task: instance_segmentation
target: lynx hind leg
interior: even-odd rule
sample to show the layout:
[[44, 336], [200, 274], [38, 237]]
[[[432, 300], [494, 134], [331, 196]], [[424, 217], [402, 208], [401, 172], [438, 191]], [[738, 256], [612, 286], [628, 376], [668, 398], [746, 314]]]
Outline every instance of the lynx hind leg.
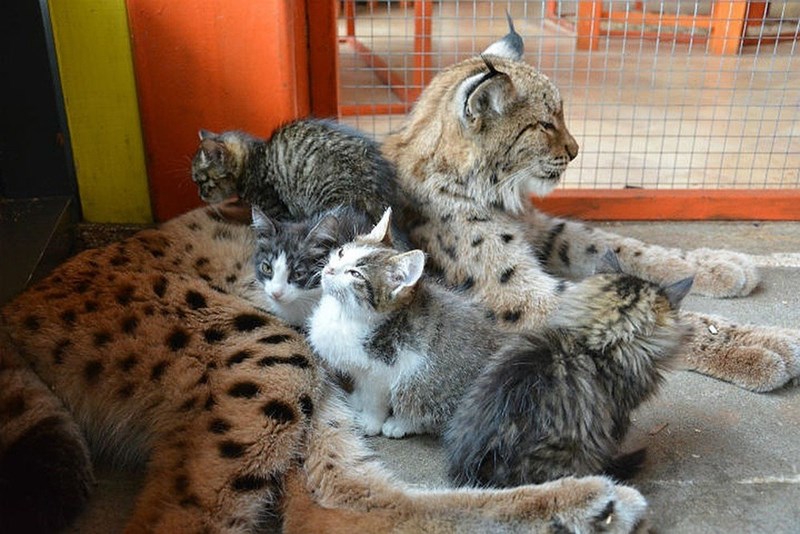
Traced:
[[[288, 352], [282, 353], [279, 345], [255, 331], [254, 343], [238, 346], [225, 353], [219, 364], [201, 379], [209, 388], [197, 397], [189, 413], [180, 404], [163, 419], [179, 423], [162, 434], [155, 441], [145, 484], [126, 532], [251, 532], [260, 528], [274, 515], [285, 474], [303, 453], [306, 438], [319, 393], [318, 371], [300, 351], [289, 356], [300, 344], [299, 340], [283, 341]], [[273, 337], [293, 337], [288, 334]]]
[[605, 477], [568, 478], [542, 485], [499, 490], [458, 489], [450, 490], [413, 490], [393, 478], [372, 455], [356, 434], [351, 415], [344, 404], [330, 394], [315, 414], [304, 465], [290, 472], [286, 480], [283, 507], [285, 533], [324, 532], [336, 533], [355, 532], [519, 532], [562, 530], [573, 532], [630, 532], [642, 525], [646, 507], [645, 499], [634, 489], [616, 485]]
[[657, 283], [668, 284], [693, 275], [694, 279], [692, 291], [697, 294], [714, 297], [739, 297], [749, 295], [761, 280], [753, 260], [745, 254], [729, 251], [703, 248], [684, 252], [679, 249], [661, 247], [593, 228], [581, 223], [554, 218], [530, 209], [525, 215], [530, 241], [534, 244], [537, 255], [549, 271], [566, 278], [579, 279], [594, 273], [605, 251], [612, 250], [616, 253], [624, 270], [629, 273]]
[[758, 392], [770, 391], [797, 381], [800, 376], [800, 331], [776, 327], [753, 325], [738, 325], [721, 317], [685, 311], [685, 316], [695, 329], [692, 339], [684, 351], [684, 359], [689, 369], [735, 384], [743, 388]]
[[26, 365], [11, 355], [9, 351], [0, 348], [0, 519], [3, 529], [12, 532], [55, 532], [68, 525], [84, 507], [94, 480], [88, 447], [76, 423], [67, 412], [63, 405]]

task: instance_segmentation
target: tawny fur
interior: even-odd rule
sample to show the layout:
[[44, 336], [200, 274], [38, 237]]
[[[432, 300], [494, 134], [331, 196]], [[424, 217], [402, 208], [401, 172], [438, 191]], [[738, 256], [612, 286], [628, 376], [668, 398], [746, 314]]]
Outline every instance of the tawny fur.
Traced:
[[[604, 478], [566, 479], [550, 485], [528, 486], [511, 491], [423, 491], [409, 489], [386, 473], [356, 436], [352, 415], [337, 397], [300, 335], [260, 308], [252, 272], [253, 235], [248, 225], [225, 222], [226, 209], [199, 209], [121, 243], [83, 253], [70, 260], [3, 309], [0, 364], [0, 486], [3, 502], [20, 482], [5, 461], [32, 462], [50, 459], [62, 485], [42, 476], [40, 487], [28, 488], [48, 497], [47, 506], [28, 508], [18, 523], [32, 530], [52, 531], [69, 522], [84, 503], [92, 478], [85, 437], [92, 449], [125, 461], [148, 460], [145, 481], [126, 532], [250, 532], [258, 529], [269, 513], [281, 513], [284, 532], [421, 531], [548, 531], [554, 524], [571, 530], [628, 532], [640, 524], [646, 505], [637, 492]], [[18, 443], [38, 444], [20, 454]], [[48, 516], [37, 528], [34, 515]]]
[[[567, 280], [578, 280], [594, 272], [605, 250], [614, 250], [626, 272], [663, 286], [693, 275], [695, 293], [719, 297], [747, 296], [759, 283], [759, 276], [751, 259], [742, 254], [722, 250], [700, 249], [686, 252], [650, 245], [539, 212], [529, 203], [529, 191], [547, 192], [556, 185], [568, 162], [577, 155], [578, 147], [564, 121], [563, 106], [568, 106], [550, 80], [531, 66], [514, 58], [489, 55], [460, 62], [438, 74], [420, 97], [404, 125], [384, 142], [384, 154], [397, 165], [399, 183], [411, 208], [402, 214], [414, 246], [424, 249], [449, 284], [470, 289], [473, 295], [493, 310], [501, 326], [511, 331], [530, 331], [541, 327], [557, 307], [559, 291]], [[765, 391], [780, 387], [800, 375], [800, 331], [749, 325], [734, 326], [721, 319], [686, 313], [696, 333], [686, 347], [687, 367], [755, 391]]]

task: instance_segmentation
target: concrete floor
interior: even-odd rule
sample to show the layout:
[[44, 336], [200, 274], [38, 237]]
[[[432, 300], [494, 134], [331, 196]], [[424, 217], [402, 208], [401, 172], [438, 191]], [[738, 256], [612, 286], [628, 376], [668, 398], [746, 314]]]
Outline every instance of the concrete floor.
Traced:
[[[643, 471], [631, 482], [649, 499], [651, 523], [658, 532], [704, 533], [711, 532], [800, 532], [800, 388], [792, 387], [768, 394], [755, 394], [694, 373], [673, 372], [659, 396], [637, 411], [625, 448], [648, 447], [648, 458]], [[800, 223], [615, 223], [603, 225], [607, 229], [663, 245], [718, 246], [760, 255], [756, 258], [763, 267], [763, 284], [747, 299], [723, 300], [689, 297], [684, 305], [688, 309], [721, 314], [742, 321], [800, 328]], [[101, 467], [91, 506], [69, 532], [106, 533], [121, 530], [141, 483], [141, 474]], [[442, 450], [435, 440], [426, 436], [398, 440], [371, 438], [371, 444], [388, 466], [407, 482], [424, 486], [445, 486]]]

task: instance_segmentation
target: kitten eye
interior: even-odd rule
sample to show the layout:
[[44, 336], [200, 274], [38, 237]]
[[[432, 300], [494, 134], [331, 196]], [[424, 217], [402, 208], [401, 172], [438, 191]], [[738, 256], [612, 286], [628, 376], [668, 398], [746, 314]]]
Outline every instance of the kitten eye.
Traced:
[[348, 274], [357, 279], [361, 280], [365, 279], [364, 278], [363, 274], [358, 271], [353, 269], [346, 270], [346, 274]]
[[259, 265], [259, 269], [262, 274], [266, 276], [271, 277], [273, 273], [273, 271], [271, 265], [268, 261], [264, 261]]
[[343, 250], [343, 248], [339, 248], [337, 252], [339, 258], [342, 258], [344, 253]]
[[543, 121], [538, 121], [539, 126], [545, 130], [545, 131], [549, 131], [551, 132], [556, 130], [556, 128], [554, 124], [549, 122]]

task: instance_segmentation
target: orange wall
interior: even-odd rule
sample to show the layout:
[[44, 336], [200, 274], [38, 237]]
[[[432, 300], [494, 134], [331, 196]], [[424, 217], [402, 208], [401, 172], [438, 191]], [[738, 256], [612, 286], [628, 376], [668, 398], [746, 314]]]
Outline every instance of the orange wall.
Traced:
[[265, 137], [281, 123], [310, 113], [305, 2], [286, 0], [234, 1], [217, 0], [127, 0], [128, 17], [131, 36], [136, 80], [153, 210], [156, 220], [165, 220], [200, 204], [196, 188], [190, 179], [190, 161], [198, 143], [197, 131], [202, 128], [216, 131], [240, 129]]

